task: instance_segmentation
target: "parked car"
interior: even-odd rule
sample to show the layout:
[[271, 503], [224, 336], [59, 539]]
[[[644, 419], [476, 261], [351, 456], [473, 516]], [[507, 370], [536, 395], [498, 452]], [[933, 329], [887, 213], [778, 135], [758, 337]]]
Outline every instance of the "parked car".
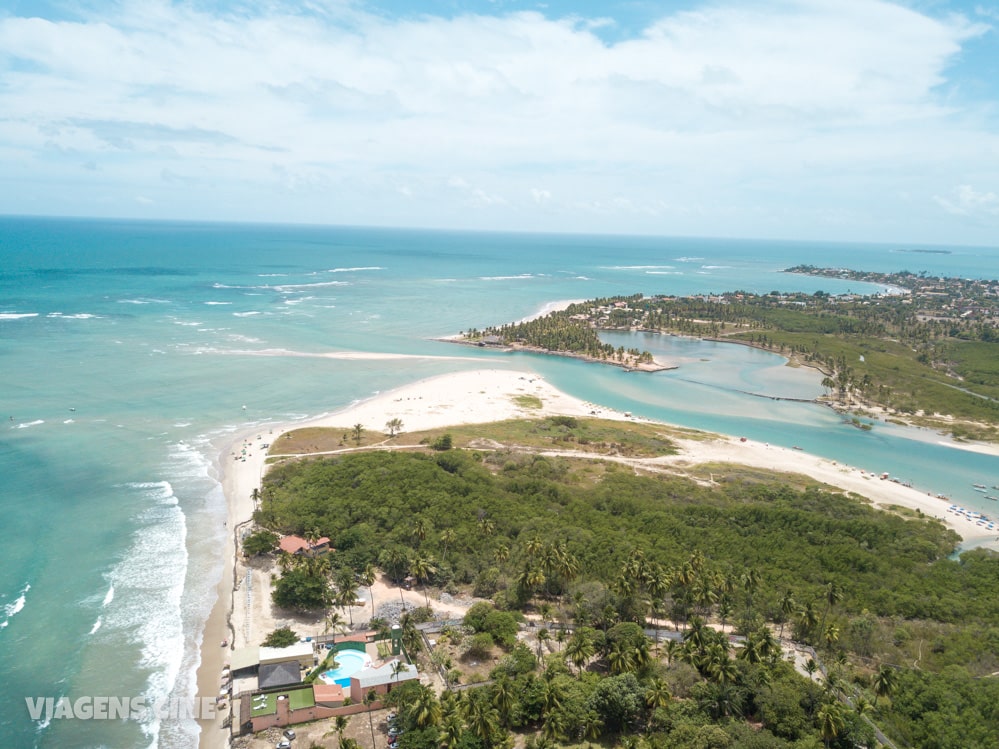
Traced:
[[396, 737], [405, 732], [396, 726], [393, 726], [388, 729], [388, 737], [392, 738]]
[[288, 739], [283, 739], [276, 744], [276, 749], [291, 749], [291, 743]]
[[398, 749], [399, 744], [397, 740], [393, 739], [388, 744], [388, 749]]
[[288, 727], [283, 733], [284, 737], [291, 740], [296, 738], [296, 734], [294, 730]]

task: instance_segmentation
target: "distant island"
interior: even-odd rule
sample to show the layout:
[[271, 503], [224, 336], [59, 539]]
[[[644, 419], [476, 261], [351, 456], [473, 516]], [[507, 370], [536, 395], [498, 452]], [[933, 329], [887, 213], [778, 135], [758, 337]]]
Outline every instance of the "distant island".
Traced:
[[814, 367], [823, 373], [824, 402], [839, 410], [946, 430], [957, 438], [999, 441], [999, 281], [928, 276], [909, 272], [886, 273], [797, 265], [784, 272], [878, 284], [886, 287], [886, 293], [831, 295], [825, 292], [771, 292], [764, 295], [741, 291], [683, 297], [635, 294], [579, 302], [529, 321], [463, 331], [457, 341], [468, 344], [534, 351], [575, 357], [637, 370], [656, 371], [670, 367], [645, 352], [615, 348], [600, 340], [600, 331], [640, 331], [692, 336], [746, 345], [786, 355], [792, 365]]

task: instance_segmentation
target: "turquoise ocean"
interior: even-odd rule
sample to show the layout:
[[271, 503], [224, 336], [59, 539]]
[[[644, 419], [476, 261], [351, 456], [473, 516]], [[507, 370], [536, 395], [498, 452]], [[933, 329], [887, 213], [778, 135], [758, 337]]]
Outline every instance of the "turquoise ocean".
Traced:
[[[783, 274], [781, 269], [800, 263], [990, 278], [999, 277], [999, 248], [890, 246], [710, 239], [473, 233], [302, 226], [204, 224], [6, 217], [0, 221], [0, 511], [3, 529], [0, 574], [0, 733], [12, 747], [195, 747], [198, 728], [192, 720], [103, 721], [30, 719], [25, 697], [144, 696], [149, 699], [193, 696], [201, 635], [221, 572], [223, 498], [218, 481], [218, 457], [237, 433], [334, 411], [408, 382], [463, 368], [528, 369], [574, 396], [649, 418], [790, 446], [893, 476], [987, 512], [987, 503], [971, 483], [999, 484], [999, 459], [946, 445], [934, 432], [877, 424], [870, 432], [855, 429], [826, 407], [759, 396], [813, 397], [821, 392], [818, 374], [784, 367], [781, 357], [739, 346], [639, 334], [607, 336], [681, 363], [678, 370], [646, 375], [554, 357], [461, 349], [433, 338], [531, 316], [554, 301], [640, 292], [682, 294], [735, 290], [880, 291], [877, 286]], [[312, 356], [333, 351], [393, 352], [426, 356], [420, 359], [346, 360]]]

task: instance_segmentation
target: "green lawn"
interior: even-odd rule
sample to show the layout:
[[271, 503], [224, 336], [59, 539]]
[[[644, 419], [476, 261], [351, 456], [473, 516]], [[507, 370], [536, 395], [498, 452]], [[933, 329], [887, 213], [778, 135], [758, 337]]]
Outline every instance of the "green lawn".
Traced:
[[[286, 691], [270, 693], [266, 695], [267, 701], [260, 707], [253, 707], [251, 713], [252, 717], [272, 714], [276, 713], [276, 701], [278, 696], [282, 694], [287, 694], [289, 698], [291, 711], [303, 708], [311, 707], [315, 705], [314, 694], [311, 687], [304, 687]], [[260, 702], [256, 699], [253, 703]]]

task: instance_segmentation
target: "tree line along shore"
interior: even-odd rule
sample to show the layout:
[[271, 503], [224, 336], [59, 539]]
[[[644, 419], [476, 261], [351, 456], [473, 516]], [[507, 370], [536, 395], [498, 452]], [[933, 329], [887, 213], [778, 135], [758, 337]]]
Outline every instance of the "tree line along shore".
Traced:
[[797, 266], [786, 272], [883, 284], [897, 293], [867, 295], [788, 292], [757, 294], [742, 291], [681, 297], [636, 295], [601, 298], [572, 304], [534, 320], [463, 331], [456, 341], [486, 346], [517, 347], [585, 358], [635, 369], [662, 369], [649, 352], [616, 348], [599, 340], [599, 331], [640, 331], [700, 337], [752, 346], [787, 356], [793, 363], [814, 367], [823, 372], [824, 401], [838, 409], [861, 415], [878, 414], [894, 421], [940, 429], [958, 438], [999, 442], [999, 282], [935, 277], [904, 272], [891, 274]]
[[[404, 629], [431, 615], [432, 598], [445, 594], [478, 598], [459, 626], [449, 626], [429, 650], [419, 637], [408, 637], [408, 654], [427, 673], [439, 668], [448, 678], [439, 687], [406, 684], [388, 695], [399, 714], [399, 749], [584, 746], [771, 748], [876, 746], [878, 730], [903, 746], [990, 747], [999, 744], [999, 680], [989, 677], [999, 669], [999, 556], [981, 548], [950, 558], [958, 537], [940, 522], [914, 511], [884, 512], [804, 478], [732, 465], [710, 465], [710, 481], [637, 464], [676, 452], [671, 433], [656, 426], [562, 416], [404, 433], [402, 423], [387, 423], [382, 448], [399, 441], [407, 450], [369, 450], [370, 430], [332, 430], [328, 439], [355, 442], [355, 450], [335, 456], [280, 458], [263, 479], [255, 531], [244, 543], [244, 553], [271, 554], [278, 533], [328, 537], [335, 550], [315, 561], [283, 564], [272, 589], [275, 605], [319, 613], [353, 603], [357, 587], [379, 572], [398, 584], [409, 578], [423, 589], [428, 607], [405, 615]], [[796, 666], [785, 657], [793, 642], [810, 651]], [[324, 438], [312, 430], [305, 441], [318, 444]]]

